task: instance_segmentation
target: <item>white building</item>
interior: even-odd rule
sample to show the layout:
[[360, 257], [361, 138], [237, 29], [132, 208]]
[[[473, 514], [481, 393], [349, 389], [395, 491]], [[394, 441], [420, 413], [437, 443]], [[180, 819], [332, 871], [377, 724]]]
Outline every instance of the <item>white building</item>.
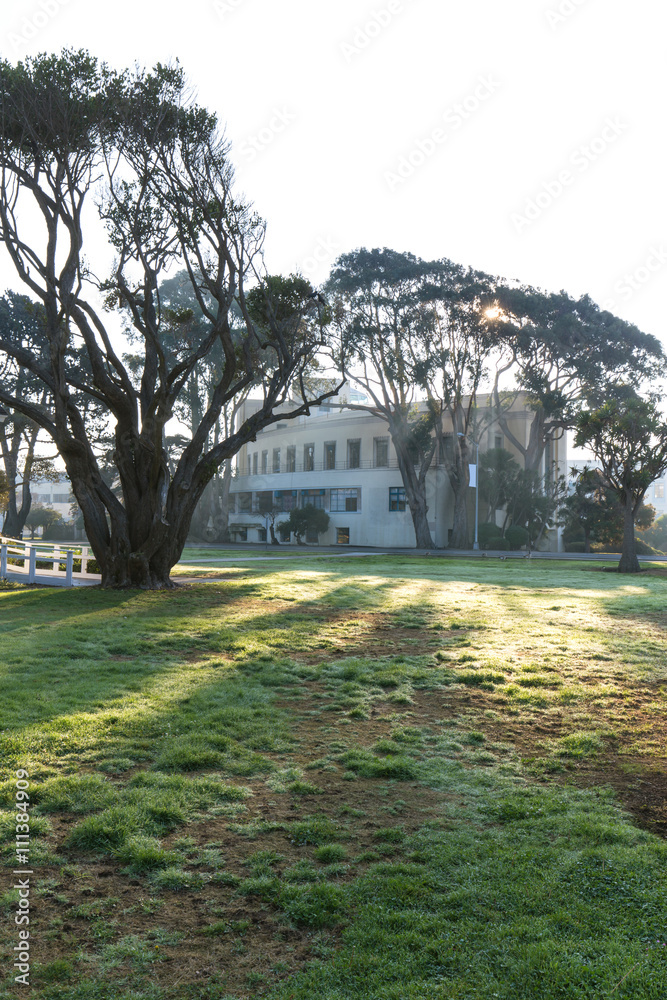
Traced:
[[[39, 480], [31, 482], [30, 487], [32, 503], [51, 508], [59, 512], [65, 521], [72, 521], [71, 506], [75, 499], [72, 493], [70, 481], [64, 473], [60, 473], [57, 481]], [[18, 504], [21, 504], [21, 488], [18, 492]]]
[[[417, 543], [395, 452], [384, 420], [363, 411], [344, 409], [333, 401], [315, 409], [308, 415], [271, 425], [258, 433], [255, 441], [244, 446], [237, 455], [235, 475], [231, 486], [230, 529], [235, 540], [266, 541], [267, 523], [260, 511], [275, 504], [285, 511], [310, 504], [324, 509], [330, 514], [330, 529], [318, 538], [321, 544], [411, 548]], [[453, 496], [443, 462], [436, 456], [426, 480], [429, 525], [436, 547], [447, 547], [453, 523]], [[518, 440], [527, 444], [530, 424], [535, 414], [520, 403], [510, 413], [511, 431]], [[481, 433], [480, 452], [495, 447], [514, 451], [497, 424], [492, 423]], [[545, 458], [548, 467], [555, 460], [561, 473], [566, 469], [565, 439], [554, 443]], [[469, 489], [469, 524], [474, 525], [475, 489]], [[287, 533], [279, 531], [280, 517], [276, 521], [278, 538], [283, 542], [294, 541]], [[249, 400], [240, 420], [261, 404]], [[555, 537], [549, 541], [554, 548], [558, 545]]]

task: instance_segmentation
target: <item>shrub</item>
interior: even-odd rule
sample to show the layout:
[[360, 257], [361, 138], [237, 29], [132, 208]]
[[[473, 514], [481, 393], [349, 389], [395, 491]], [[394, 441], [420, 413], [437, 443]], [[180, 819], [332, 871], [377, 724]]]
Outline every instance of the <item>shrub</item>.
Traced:
[[510, 545], [506, 538], [503, 537], [493, 538], [491, 545], [490, 543], [489, 547], [491, 550], [502, 551], [507, 551], [510, 549]]
[[479, 546], [483, 549], [496, 548], [496, 541], [502, 537], [502, 531], [495, 523], [491, 522], [479, 524], [478, 531]]
[[529, 538], [528, 530], [519, 525], [512, 525], [506, 529], [505, 538], [512, 550], [517, 550], [527, 543]]

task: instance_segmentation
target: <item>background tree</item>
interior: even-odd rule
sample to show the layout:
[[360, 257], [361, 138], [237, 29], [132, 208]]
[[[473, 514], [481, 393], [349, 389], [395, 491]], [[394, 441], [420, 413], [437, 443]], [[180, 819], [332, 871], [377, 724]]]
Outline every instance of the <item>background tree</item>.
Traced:
[[[538, 471], [548, 443], [562, 436], [567, 428], [574, 427], [578, 412], [591, 401], [601, 406], [610, 382], [637, 381], [655, 376], [664, 366], [665, 358], [659, 341], [597, 306], [587, 295], [575, 300], [564, 292], [546, 293], [528, 286], [511, 287], [502, 282], [498, 284], [495, 307], [487, 313], [490, 328], [494, 330], [503, 349], [503, 358], [496, 371], [494, 390], [497, 417], [507, 439], [524, 459], [524, 468]], [[527, 441], [516, 439], [507, 420], [507, 409], [519, 390], [525, 392], [534, 412]], [[515, 375], [517, 390], [501, 392], [500, 383], [509, 371]]]
[[[583, 538], [584, 552], [591, 552], [591, 543], [598, 543], [615, 552], [622, 547], [624, 527], [624, 509], [615, 491], [606, 484], [599, 469], [584, 467], [576, 476], [574, 483], [563, 502], [560, 513], [560, 522], [563, 527], [566, 541], [572, 541], [579, 537]], [[655, 518], [655, 509], [642, 501], [635, 517], [635, 527], [645, 530], [650, 528]], [[646, 541], [651, 544], [650, 538], [646, 537]]]
[[640, 398], [631, 388], [627, 387], [597, 409], [583, 412], [578, 419], [575, 446], [589, 448], [600, 462], [603, 481], [615, 494], [623, 510], [623, 547], [617, 571], [625, 573], [640, 572], [636, 549], [635, 520], [649, 485], [667, 470], [667, 425], [659, 411], [656, 398]]
[[9, 492], [7, 480], [4, 470], [0, 469], [0, 517], [2, 517], [3, 525], [6, 517]]
[[[229, 150], [214, 116], [190, 100], [180, 67], [157, 65], [153, 71], [116, 72], [82, 51], [67, 51], [58, 57], [41, 55], [14, 66], [0, 62], [0, 236], [20, 279], [45, 309], [45, 350], [32, 354], [14, 335], [0, 335], [0, 356], [22, 366], [42, 385], [49, 396], [41, 407], [0, 385], [0, 402], [32, 420], [51, 437], [64, 461], [105, 586], [169, 587], [169, 571], [180, 556], [196, 506], [217, 468], [277, 417], [275, 409], [289, 401], [292, 385], [299, 389], [299, 399], [280, 419], [303, 413], [332, 392], [310, 395], [302, 379], [312, 357], [323, 347], [320, 327], [307, 302], [282, 322], [269, 309], [268, 324], [259, 336], [248, 310], [245, 286], [256, 279], [265, 225], [233, 192]], [[164, 433], [195, 371], [216, 347], [224, 360], [199, 426], [171, 469]], [[168, 313], [164, 315], [158, 282], [169, 269], [185, 269], [207, 327], [172, 353]], [[90, 195], [95, 194], [116, 262], [107, 280], [98, 281], [84, 256], [84, 210]], [[95, 438], [85, 417], [83, 398], [104, 409], [113, 440], [113, 461], [119, 496], [103, 477]], [[209, 441], [223, 408], [254, 383], [263, 387], [259, 408], [216, 444]], [[115, 348], [107, 313], [112, 307], [125, 310], [141, 341], [141, 369], [132, 371]], [[236, 301], [246, 327], [240, 340], [232, 334], [231, 309]]]
[[501, 448], [493, 448], [479, 455], [479, 477], [478, 486], [480, 493], [480, 497], [487, 505], [485, 521], [494, 521], [496, 511], [505, 507], [515, 487], [521, 468], [510, 452]]
[[63, 516], [54, 508], [35, 503], [32, 507], [26, 519], [26, 525], [29, 529], [31, 533], [31, 539], [34, 540], [36, 531], [40, 527], [44, 528], [44, 533], [47, 533], [48, 529], [54, 525], [63, 523]]
[[662, 515], [654, 520], [651, 524], [642, 529], [641, 534], [642, 539], [650, 545], [662, 551], [667, 551], [667, 515]]
[[[53, 465], [38, 456], [40, 428], [38, 424], [20, 413], [14, 411], [0, 427], [0, 460], [4, 473], [8, 491], [3, 531], [9, 537], [20, 538], [32, 503], [31, 484], [34, 478], [55, 478]], [[10, 338], [24, 350], [33, 354], [42, 354], [46, 347], [44, 310], [25, 296], [8, 291], [0, 299], [0, 336]], [[48, 391], [28, 369], [13, 358], [0, 356], [0, 384], [8, 393], [25, 400], [37, 407], [43, 407], [49, 396]]]
[[[508, 498], [506, 506], [506, 523], [526, 530], [526, 540], [530, 547], [537, 547], [546, 531], [556, 525], [558, 512], [567, 492], [565, 477], [555, 475], [551, 469], [544, 476], [533, 470], [519, 469], [514, 488]], [[504, 531], [506, 537], [509, 528]]]
[[501, 508], [505, 514], [501, 533], [506, 536], [510, 525], [526, 531], [525, 540], [536, 546], [546, 530], [555, 524], [555, 516], [563, 501], [566, 491], [565, 480], [549, 472], [544, 476], [533, 470], [524, 470], [506, 449], [490, 449], [480, 457], [480, 496], [488, 503], [487, 520], [495, 520], [495, 512]]
[[[349, 362], [349, 377], [368, 394], [368, 403], [348, 403], [349, 408], [368, 411], [387, 422], [414, 527], [417, 548], [434, 548], [429, 526], [425, 478], [439, 446], [455, 497], [452, 547], [468, 545], [467, 508], [469, 437], [474, 421], [477, 390], [483, 377], [489, 346], [482, 317], [493, 287], [489, 278], [445, 260], [425, 262], [409, 254], [383, 249], [359, 250], [341, 256], [336, 262], [326, 287], [332, 298], [332, 318], [339, 348]], [[445, 444], [444, 418], [452, 427]]]
[[302, 537], [310, 533], [322, 534], [328, 530], [330, 519], [328, 514], [322, 508], [316, 508], [311, 505], [307, 505], [301, 508], [292, 508], [286, 521], [280, 523], [282, 528], [295, 534], [297, 544], [303, 544]]

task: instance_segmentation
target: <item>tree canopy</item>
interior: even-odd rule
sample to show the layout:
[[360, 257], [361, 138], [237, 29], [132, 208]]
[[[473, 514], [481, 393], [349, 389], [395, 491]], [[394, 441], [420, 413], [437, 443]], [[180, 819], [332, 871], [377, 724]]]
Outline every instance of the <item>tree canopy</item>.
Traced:
[[589, 447], [600, 463], [602, 480], [615, 494], [623, 509], [624, 519], [623, 547], [618, 572], [635, 573], [640, 571], [635, 542], [635, 521], [649, 485], [667, 470], [667, 423], [660, 412], [655, 398], [641, 398], [629, 387], [625, 387], [597, 409], [583, 412], [579, 417], [575, 442], [577, 447]]
[[[44, 388], [43, 402], [23, 397], [4, 381], [0, 385], [0, 402], [33, 421], [53, 439], [63, 460], [106, 586], [168, 587], [170, 569], [180, 556], [195, 507], [217, 467], [276, 418], [276, 407], [289, 404], [280, 417], [297, 415], [336, 390], [311, 392], [302, 378], [323, 344], [319, 319], [308, 298], [295, 297], [289, 316], [268, 307], [260, 328], [253, 319], [247, 296], [250, 285], [262, 284], [260, 265], [265, 223], [234, 192], [229, 147], [214, 115], [191, 100], [181, 68], [159, 64], [152, 70], [115, 71], [83, 51], [65, 51], [59, 55], [39, 55], [16, 65], [0, 62], [0, 237], [21, 281], [45, 311], [43, 342], [35, 351], [7, 331], [0, 332], [0, 359], [22, 367]], [[221, 362], [196, 426], [173, 468], [165, 446], [166, 428], [187, 393], [191, 377], [215, 350]], [[160, 280], [178, 268], [185, 271], [202, 318], [187, 336], [174, 337], [175, 328], [185, 331], [161, 296]], [[83, 250], [92, 222], [86, 205], [94, 198], [115, 260], [109, 273], [97, 276]], [[217, 441], [211, 435], [224, 407], [251, 385], [261, 385], [262, 403], [247, 419]], [[112, 435], [113, 483], [103, 476], [97, 439], [86, 410], [88, 403], [100, 407]], [[137, 336], [139, 364], [130, 365], [118, 352], [110, 313], [115, 310], [126, 316]], [[234, 302], [243, 321], [238, 334], [232, 332]], [[272, 301], [271, 287], [264, 286], [264, 301]]]
[[[348, 361], [350, 378], [368, 394], [368, 403], [349, 403], [350, 408], [369, 411], [387, 422], [414, 525], [417, 547], [432, 548], [433, 542], [428, 524], [425, 479], [438, 447], [444, 461], [455, 498], [453, 547], [464, 547], [468, 541], [466, 493], [469, 482], [468, 460], [477, 393], [492, 346], [483, 314], [494, 292], [492, 278], [446, 260], [423, 261], [411, 254], [382, 249], [362, 249], [341, 256], [335, 264], [326, 287], [332, 298], [333, 326], [338, 336], [337, 348]], [[454, 431], [444, 440], [445, 415]]]
[[[518, 287], [498, 282], [494, 307], [489, 313], [489, 324], [497, 334], [502, 360], [498, 366], [494, 390], [498, 417], [506, 437], [522, 456], [527, 469], [538, 469], [547, 443], [575, 426], [577, 414], [586, 406], [603, 404], [610, 383], [653, 378], [664, 367], [665, 359], [659, 340], [595, 305], [588, 295], [575, 300], [565, 292], [547, 293], [526, 285]], [[510, 371], [514, 372], [518, 389], [526, 393], [534, 413], [527, 442], [518, 440], [505, 419], [506, 404], [513, 394], [500, 392], [500, 379]]]

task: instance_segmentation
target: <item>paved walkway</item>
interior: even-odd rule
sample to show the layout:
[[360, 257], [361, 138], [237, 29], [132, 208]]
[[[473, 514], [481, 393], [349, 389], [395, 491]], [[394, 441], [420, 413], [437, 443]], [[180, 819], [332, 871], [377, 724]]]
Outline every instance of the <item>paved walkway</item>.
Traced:
[[[372, 556], [401, 555], [448, 559], [471, 559], [506, 560], [515, 559], [588, 561], [615, 562], [620, 558], [620, 554], [534, 552], [529, 554], [521, 551], [437, 550], [390, 548], [382, 550], [369, 548], [362, 550], [358, 549], [342, 552], [338, 549], [307, 547], [285, 550], [283, 555], [258, 554], [228, 555], [229, 549], [222, 550], [226, 555], [186, 558], [181, 560], [178, 566], [197, 565], [208, 563], [230, 563], [264, 561], [281, 561], [292, 558], [308, 560], [314, 558], [342, 558]], [[640, 562], [660, 562], [667, 561], [667, 556], [638, 556]]]

